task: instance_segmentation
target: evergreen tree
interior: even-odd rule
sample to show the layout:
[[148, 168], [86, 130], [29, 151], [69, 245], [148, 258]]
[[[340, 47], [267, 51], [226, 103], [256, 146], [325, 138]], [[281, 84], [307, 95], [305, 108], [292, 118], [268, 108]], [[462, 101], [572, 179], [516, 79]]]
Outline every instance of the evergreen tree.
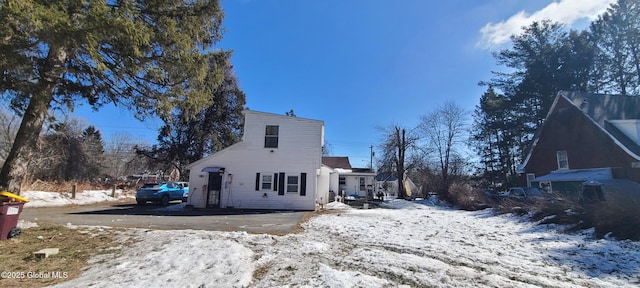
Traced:
[[596, 92], [629, 95], [640, 93], [640, 5], [637, 0], [620, 0], [614, 4], [589, 27], [597, 53], [595, 71], [599, 77], [593, 79]]
[[[74, 180], [79, 181], [90, 179], [97, 178], [101, 169], [99, 162], [102, 156], [100, 133], [92, 126], [87, 127], [83, 132], [82, 129], [83, 124], [76, 119], [64, 119], [66, 121], [52, 124], [49, 132], [45, 133], [41, 138], [39, 148], [35, 153], [35, 160], [31, 162], [31, 169], [29, 169], [33, 176], [39, 179], [54, 181], [70, 181]], [[94, 142], [89, 145], [88, 142]]]
[[86, 164], [85, 162], [86, 167], [83, 167], [84, 171], [83, 178], [87, 178], [92, 179], [106, 174], [103, 164], [104, 162], [104, 145], [100, 131], [93, 126], [89, 126], [82, 132], [81, 139], [84, 152], [88, 157]]
[[213, 46], [221, 37], [222, 9], [217, 0], [116, 1], [26, 0], [4, 0], [0, 6], [0, 91], [5, 99], [10, 101], [15, 112], [22, 116], [22, 122], [11, 150], [0, 172], [0, 188], [18, 193], [33, 150], [50, 108], [58, 106], [73, 109], [78, 103], [85, 102], [97, 109], [105, 104], [113, 103], [135, 110], [140, 120], [152, 114], [165, 118], [178, 105], [195, 112], [211, 104], [210, 92], [195, 88], [207, 81], [222, 82], [222, 74], [206, 78], [208, 60], [223, 52], [212, 50]]
[[482, 96], [479, 103], [474, 110], [474, 121], [470, 140], [474, 148], [480, 157], [481, 161], [482, 177], [489, 186], [498, 186], [502, 184], [508, 184], [514, 175], [516, 162], [512, 161], [516, 155], [512, 155], [515, 148], [510, 140], [511, 135], [515, 133], [516, 125], [509, 125], [511, 116], [507, 113], [508, 99], [503, 95], [498, 94], [491, 86]]
[[501, 91], [505, 97], [500, 108], [504, 119], [499, 137], [505, 142], [498, 145], [502, 160], [502, 169], [507, 169], [510, 176], [516, 173], [516, 163], [521, 161], [529, 146], [535, 132], [542, 123], [552, 104], [558, 92], [562, 90], [586, 90], [592, 75], [589, 71], [593, 64], [593, 50], [589, 48], [587, 34], [573, 32], [567, 34], [561, 24], [546, 20], [541, 22], [535, 22], [524, 28], [524, 32], [520, 35], [515, 35], [511, 37], [513, 44], [512, 49], [505, 49], [494, 55], [500, 65], [504, 65], [512, 71], [508, 73], [494, 73], [495, 77], [484, 84], [488, 85]]
[[164, 119], [165, 124], [160, 130], [158, 138], [159, 144], [147, 149], [137, 147], [137, 154], [147, 156], [153, 165], [158, 165], [164, 169], [177, 168], [183, 176], [187, 176], [185, 167], [189, 164], [239, 141], [242, 127], [242, 111], [246, 102], [245, 95], [240, 89], [230, 61], [231, 54], [227, 53], [216, 61], [210, 61], [210, 76], [214, 78], [218, 70], [222, 70], [225, 78], [220, 85], [213, 81], [205, 82], [204, 90], [211, 91], [212, 104], [194, 115], [189, 115], [188, 110], [179, 106], [171, 116]]

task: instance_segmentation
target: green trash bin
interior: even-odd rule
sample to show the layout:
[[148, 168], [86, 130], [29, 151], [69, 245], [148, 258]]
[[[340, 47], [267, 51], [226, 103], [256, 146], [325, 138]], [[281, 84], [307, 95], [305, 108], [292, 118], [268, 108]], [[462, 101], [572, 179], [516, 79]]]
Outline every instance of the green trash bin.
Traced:
[[20, 234], [20, 230], [17, 226], [19, 215], [21, 212], [25, 203], [23, 202], [0, 202], [0, 240], [4, 240], [10, 238], [18, 236]]

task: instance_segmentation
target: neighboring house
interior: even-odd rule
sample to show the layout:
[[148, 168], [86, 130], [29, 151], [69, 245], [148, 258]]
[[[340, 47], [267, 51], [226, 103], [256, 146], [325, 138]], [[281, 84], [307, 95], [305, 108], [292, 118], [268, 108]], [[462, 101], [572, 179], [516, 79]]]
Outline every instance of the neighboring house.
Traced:
[[[398, 190], [398, 179], [395, 175], [395, 173], [387, 172], [382, 172], [376, 175], [376, 192], [381, 191], [387, 196], [397, 196]], [[405, 178], [403, 182], [404, 187], [408, 197], [415, 198], [421, 193], [421, 189], [414, 184], [414, 182], [405, 174]]]
[[329, 181], [329, 170], [322, 167], [322, 147], [324, 143], [324, 121], [245, 110], [244, 115], [244, 128], [242, 141], [189, 165], [190, 175], [190, 190], [188, 204], [198, 208], [237, 208], [262, 209], [315, 210], [317, 204], [324, 204], [328, 201]]
[[335, 193], [335, 195], [340, 195], [341, 192], [343, 196], [353, 195], [357, 195], [360, 197], [366, 197], [369, 191], [371, 191], [370, 195], [373, 195], [375, 184], [375, 173], [369, 168], [353, 168], [350, 163], [348, 157], [325, 156], [321, 158], [324, 166], [331, 170], [330, 183], [329, 190]]
[[535, 135], [531, 149], [519, 169], [522, 184], [537, 186], [549, 191], [553, 191], [575, 196], [580, 194], [582, 184], [591, 181], [611, 182], [612, 179], [626, 179], [635, 182], [640, 182], [640, 97], [569, 92], [559, 92], [542, 126]]

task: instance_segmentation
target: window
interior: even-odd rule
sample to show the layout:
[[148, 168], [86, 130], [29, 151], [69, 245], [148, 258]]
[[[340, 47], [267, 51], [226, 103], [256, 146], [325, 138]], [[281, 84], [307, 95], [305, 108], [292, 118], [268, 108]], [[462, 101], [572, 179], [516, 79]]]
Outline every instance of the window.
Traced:
[[266, 126], [265, 137], [265, 148], [278, 148], [278, 144], [279, 126], [275, 125], [268, 125]]
[[261, 187], [264, 191], [264, 189], [270, 190], [272, 187], [273, 179], [273, 175], [262, 175], [262, 183]]
[[365, 181], [365, 177], [360, 177], [359, 181], [360, 187], [360, 191], [365, 191], [366, 189]]
[[287, 190], [285, 190], [289, 193], [297, 193], [298, 191], [299, 176], [287, 176]]
[[561, 151], [557, 151], [557, 159], [558, 169], [569, 169], [567, 151], [565, 150]]
[[339, 185], [346, 185], [346, 177], [344, 176], [339, 176]]
[[527, 183], [527, 187], [532, 187], [531, 183], [535, 178], [535, 174], [533, 173], [527, 173], [526, 175]]

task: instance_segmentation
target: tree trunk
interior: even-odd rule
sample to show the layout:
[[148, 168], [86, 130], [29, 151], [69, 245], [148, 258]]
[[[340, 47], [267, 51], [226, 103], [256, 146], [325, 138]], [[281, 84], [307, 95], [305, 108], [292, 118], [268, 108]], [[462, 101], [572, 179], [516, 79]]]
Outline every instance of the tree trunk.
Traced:
[[5, 189], [11, 192], [19, 194], [22, 182], [28, 173], [27, 169], [31, 152], [35, 147], [50, 105], [51, 96], [43, 95], [39, 95], [31, 98], [30, 102], [27, 108], [14, 142], [0, 173], [0, 188]]
[[398, 153], [396, 174], [398, 185], [397, 197], [401, 199], [406, 199], [406, 193], [403, 180], [404, 180], [404, 165], [406, 146], [405, 130], [402, 128], [402, 135], [400, 135], [400, 129], [396, 127], [396, 142], [398, 149]]
[[60, 76], [64, 69], [63, 65], [66, 58], [66, 54], [63, 49], [56, 47], [50, 47], [47, 58], [40, 71], [40, 78], [35, 90], [31, 97], [15, 139], [11, 149], [0, 172], [0, 189], [6, 190], [14, 193], [19, 194], [23, 180], [28, 173], [28, 168], [31, 152], [36, 146], [39, 135], [49, 110], [53, 97], [54, 90], [56, 86]]

